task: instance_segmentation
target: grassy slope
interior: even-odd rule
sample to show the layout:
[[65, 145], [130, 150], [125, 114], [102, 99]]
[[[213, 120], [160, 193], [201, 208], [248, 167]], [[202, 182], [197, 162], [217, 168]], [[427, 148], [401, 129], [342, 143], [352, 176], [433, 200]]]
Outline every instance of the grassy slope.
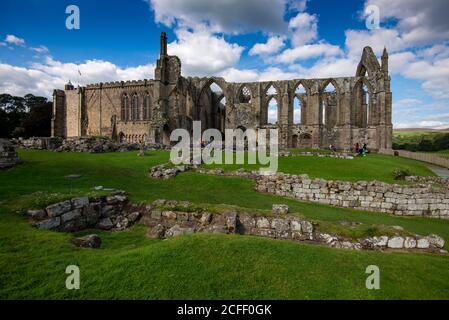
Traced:
[[[24, 165], [0, 174], [0, 298], [270, 298], [449, 298], [449, 258], [425, 254], [356, 252], [332, 249], [319, 246], [241, 236], [194, 235], [163, 241], [147, 239], [142, 226], [137, 226], [130, 231], [119, 233], [100, 233], [104, 242], [102, 250], [76, 249], [67, 241], [74, 235], [40, 231], [30, 228], [23, 215], [13, 213], [13, 209], [28, 206], [37, 199], [29, 194], [37, 191], [55, 192], [65, 195], [88, 192], [96, 184], [128, 190], [134, 201], [149, 201], [159, 198], [188, 200], [199, 203], [226, 203], [252, 208], [269, 209], [274, 202], [288, 203], [292, 210], [313, 219], [328, 221], [344, 220], [404, 226], [408, 231], [424, 234], [437, 233], [449, 240], [449, 221], [412, 218], [408, 219], [373, 213], [361, 212], [287, 200], [254, 192], [254, 182], [245, 179], [205, 176], [189, 172], [167, 181], [155, 181], [145, 176], [149, 166], [167, 161], [168, 153], [153, 152], [144, 157], [136, 157], [135, 153], [89, 155], [85, 154], [61, 154], [22, 150], [20, 154], [25, 161]], [[75, 292], [64, 289], [65, 268], [69, 263], [81, 266], [82, 289]], [[365, 267], [371, 264], [377, 264], [381, 270], [381, 291], [365, 290]], [[80, 178], [72, 181], [63, 177], [76, 172], [84, 175]], [[326, 168], [322, 171], [339, 171], [334, 168]], [[340, 179], [346, 173], [340, 171]]]
[[[400, 158], [377, 154], [372, 154], [366, 157], [356, 157], [352, 160], [345, 159], [323, 158], [313, 156], [283, 157], [279, 157], [279, 171], [292, 174], [302, 174], [306, 173], [315, 178], [322, 178], [330, 180], [337, 180], [358, 181], [362, 180], [367, 181], [377, 180], [389, 183], [399, 183], [394, 180], [392, 172], [398, 168], [403, 169], [407, 169], [415, 175], [427, 176], [435, 174], [427, 168], [425, 164], [405, 158]], [[227, 170], [235, 170], [241, 168], [252, 170], [259, 168], [259, 165], [235, 165], [209, 165], [208, 168], [223, 168]]]

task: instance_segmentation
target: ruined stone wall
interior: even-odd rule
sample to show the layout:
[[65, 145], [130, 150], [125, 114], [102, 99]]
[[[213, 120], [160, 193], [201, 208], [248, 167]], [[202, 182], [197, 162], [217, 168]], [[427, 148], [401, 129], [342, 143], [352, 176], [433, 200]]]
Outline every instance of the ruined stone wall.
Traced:
[[[388, 67], [388, 55], [385, 50], [380, 64], [370, 47], [364, 48], [355, 76], [319, 79], [299, 79], [280, 81], [270, 81], [239, 83], [226, 82], [224, 78], [212, 77], [190, 77], [186, 78], [181, 76], [181, 62], [178, 57], [168, 55], [166, 49], [166, 34], [161, 34], [161, 54], [157, 61], [154, 80], [119, 82], [92, 85], [75, 90], [65, 90], [66, 115], [60, 100], [55, 106], [54, 135], [63, 134], [60, 128], [67, 127], [66, 135], [70, 137], [85, 135], [113, 136], [122, 133], [123, 138], [136, 140], [146, 135], [150, 142], [160, 142], [170, 145], [169, 136], [172, 130], [179, 128], [190, 129], [193, 121], [201, 121], [203, 130], [210, 128], [225, 129], [253, 129], [272, 127], [279, 129], [279, 144], [281, 148], [298, 147], [327, 148], [332, 143], [337, 149], [348, 150], [356, 143], [367, 143], [371, 150], [391, 150], [392, 136], [391, 109], [392, 105]], [[134, 95], [138, 95], [140, 110], [146, 93], [151, 95], [153, 107], [151, 121], [144, 121], [142, 111], [139, 112], [139, 120], [122, 119], [123, 95], [127, 94], [128, 108], [132, 108]], [[268, 114], [269, 101], [273, 99], [277, 102], [277, 123], [269, 123]], [[301, 119], [300, 123], [294, 123], [294, 108], [295, 98], [300, 99]], [[213, 83], [220, 88], [220, 92], [212, 92], [211, 87]], [[297, 88], [304, 88], [304, 93], [298, 93]], [[268, 92], [272, 86], [275, 92]], [[329, 93], [328, 86], [334, 87]], [[220, 105], [223, 98], [225, 103]]]
[[257, 176], [256, 181], [256, 191], [264, 192], [295, 199], [354, 209], [387, 213], [402, 216], [424, 216], [434, 218], [449, 219], [449, 190], [447, 186], [435, 187], [430, 184], [404, 185], [393, 185], [380, 182], [357, 182], [329, 181], [321, 179], [312, 179], [305, 175], [276, 174], [272, 176]]
[[80, 115], [81, 117], [80, 95], [78, 90], [71, 90], [69, 91], [65, 91], [65, 95], [66, 101], [65, 100], [66, 112], [66, 129], [67, 127], [66, 133], [67, 137], [76, 137], [81, 136], [81, 120]]

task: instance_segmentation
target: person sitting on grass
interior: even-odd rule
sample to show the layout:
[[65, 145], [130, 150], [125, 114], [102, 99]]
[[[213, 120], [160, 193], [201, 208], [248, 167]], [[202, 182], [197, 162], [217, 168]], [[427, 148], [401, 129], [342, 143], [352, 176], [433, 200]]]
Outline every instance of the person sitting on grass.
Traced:
[[367, 150], [367, 146], [365, 142], [362, 149], [362, 153], [365, 158], [366, 156], [368, 151]]

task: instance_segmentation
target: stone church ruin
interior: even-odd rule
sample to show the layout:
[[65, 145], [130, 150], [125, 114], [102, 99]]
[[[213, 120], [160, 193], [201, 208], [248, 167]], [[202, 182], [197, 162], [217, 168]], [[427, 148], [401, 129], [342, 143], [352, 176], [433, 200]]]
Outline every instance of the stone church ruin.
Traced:
[[[239, 83], [229, 82], [219, 77], [182, 77], [181, 72], [181, 60], [176, 56], [167, 55], [167, 34], [162, 33], [160, 39], [160, 56], [157, 62], [154, 80], [123, 81], [93, 84], [76, 88], [69, 82], [63, 90], [55, 90], [53, 102], [52, 136], [67, 138], [90, 136], [105, 136], [117, 141], [124, 141], [132, 143], [158, 143], [170, 146], [170, 133], [177, 128], [192, 130], [193, 121], [201, 121], [202, 130], [216, 128], [222, 132], [226, 129], [279, 129], [279, 147], [284, 148], [327, 148], [332, 145], [341, 150], [350, 150], [355, 143], [366, 143], [371, 150], [384, 151], [392, 148], [392, 98], [388, 65], [388, 55], [385, 48], [380, 63], [370, 47], [364, 48], [355, 76], [320, 79], [303, 79]], [[269, 108], [273, 110], [274, 119], [269, 117]]]

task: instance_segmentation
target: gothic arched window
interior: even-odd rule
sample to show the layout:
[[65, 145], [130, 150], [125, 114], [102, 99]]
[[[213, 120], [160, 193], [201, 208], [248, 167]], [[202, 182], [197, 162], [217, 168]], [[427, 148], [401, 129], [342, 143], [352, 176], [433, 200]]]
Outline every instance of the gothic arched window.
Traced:
[[146, 120], [150, 120], [151, 118], [151, 111], [152, 103], [150, 95], [147, 93], [144, 98], [143, 107], [143, 119]]
[[139, 120], [139, 103], [137, 94], [135, 94], [133, 95], [132, 106], [132, 120]]
[[124, 94], [122, 98], [121, 113], [121, 120], [124, 121], [128, 121], [129, 117], [129, 102], [128, 95], [126, 94]]

